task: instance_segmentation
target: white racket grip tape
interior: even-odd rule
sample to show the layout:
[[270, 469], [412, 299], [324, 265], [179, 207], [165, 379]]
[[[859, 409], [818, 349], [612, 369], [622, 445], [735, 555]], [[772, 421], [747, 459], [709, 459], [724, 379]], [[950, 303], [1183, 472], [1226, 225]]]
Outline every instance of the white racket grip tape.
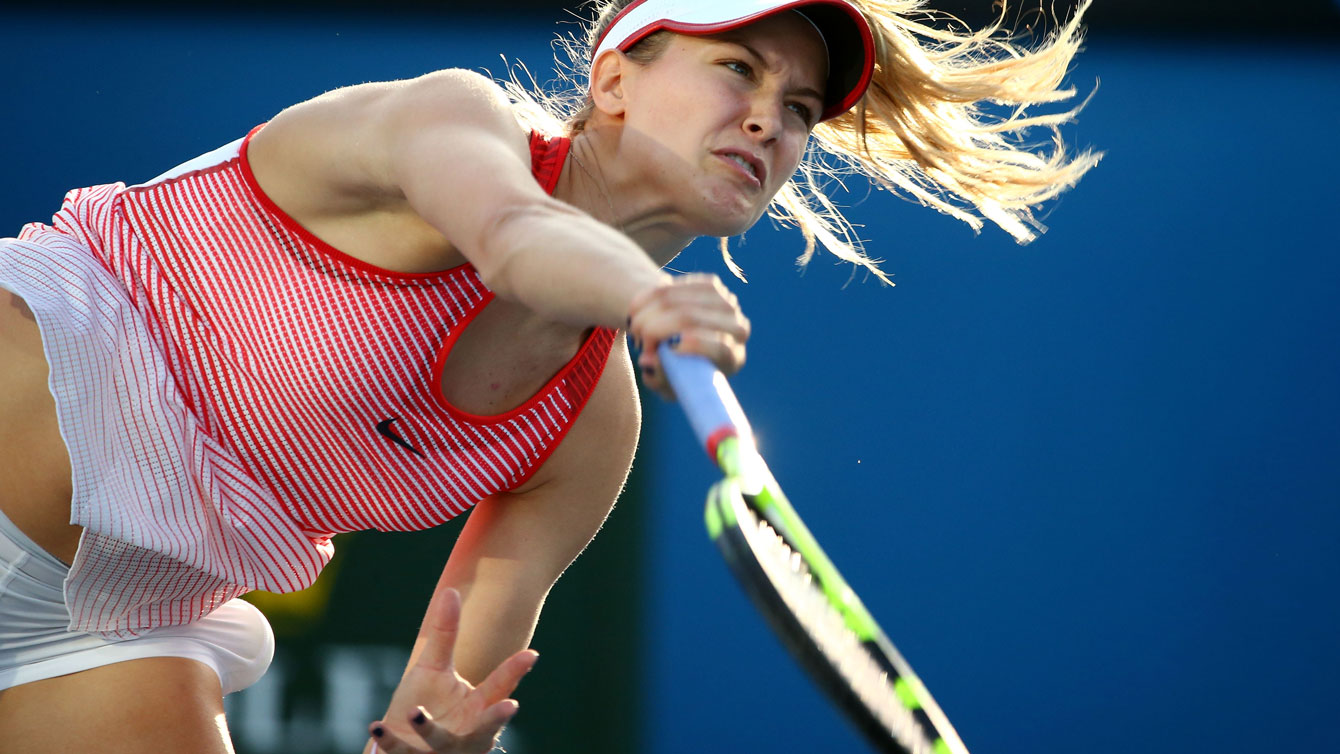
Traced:
[[752, 445], [752, 431], [740, 405], [725, 376], [706, 358], [698, 355], [677, 353], [667, 341], [658, 346], [658, 354], [667, 378], [701, 445], [715, 461], [716, 445], [724, 438], [733, 435]]

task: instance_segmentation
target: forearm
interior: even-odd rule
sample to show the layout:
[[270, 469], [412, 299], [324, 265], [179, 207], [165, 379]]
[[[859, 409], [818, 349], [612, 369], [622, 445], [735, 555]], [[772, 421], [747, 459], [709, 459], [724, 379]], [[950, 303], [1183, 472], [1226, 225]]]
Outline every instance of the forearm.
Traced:
[[[533, 579], [533, 569], [526, 569], [522, 560], [483, 556], [475, 552], [474, 532], [466, 528], [441, 574], [438, 589], [452, 588], [461, 596], [461, 613], [454, 645], [455, 670], [467, 681], [476, 685], [505, 659], [529, 646], [551, 579]], [[418, 663], [432, 637], [420, 634], [415, 641], [406, 670]], [[484, 506], [474, 512], [482, 519], [487, 518], [493, 511]]]
[[654, 264], [644, 251], [624, 234], [561, 202], [553, 201], [503, 214], [484, 243], [488, 245], [481, 258], [487, 260], [479, 269], [486, 285], [501, 297], [518, 302], [548, 319], [578, 326], [597, 325], [614, 328], [625, 326], [632, 301], [640, 294], [667, 282], [670, 276]]
[[505, 95], [489, 80], [465, 71], [449, 71], [424, 77], [392, 91], [380, 107], [371, 139], [377, 144], [366, 181], [391, 195], [402, 196], [411, 209], [438, 231], [478, 270], [486, 285], [499, 296], [519, 303], [551, 320], [579, 326], [623, 327], [633, 298], [669, 279], [632, 239], [576, 208], [544, 192], [532, 173], [527, 131], [519, 126]]
[[507, 658], [529, 646], [539, 618], [545, 594], [518, 594], [523, 588], [512, 587], [513, 591], [502, 600], [496, 590], [482, 585], [478, 588], [462, 589], [462, 615], [455, 656], [457, 672], [470, 683], [478, 684]]

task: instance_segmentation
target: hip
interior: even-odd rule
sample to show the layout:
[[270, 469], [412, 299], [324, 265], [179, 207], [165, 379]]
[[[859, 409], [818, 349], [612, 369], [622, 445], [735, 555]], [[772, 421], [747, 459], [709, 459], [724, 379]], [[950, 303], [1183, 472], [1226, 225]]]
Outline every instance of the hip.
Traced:
[[219, 676], [224, 693], [239, 690], [255, 682], [266, 671], [274, 653], [274, 638], [267, 621], [256, 608], [240, 600], [231, 600], [195, 623], [154, 629], [128, 639], [115, 639], [89, 633], [67, 630], [70, 616], [63, 599], [63, 584], [69, 568], [18, 531], [8, 519], [0, 514], [0, 690], [130, 660], [158, 657], [179, 657], [202, 662]]
[[67, 563], [74, 557], [82, 527], [70, 525], [72, 484], [69, 456], [60, 432], [55, 401], [49, 388], [49, 371], [40, 332], [35, 319], [21, 297], [0, 287], [0, 510], [41, 547]]

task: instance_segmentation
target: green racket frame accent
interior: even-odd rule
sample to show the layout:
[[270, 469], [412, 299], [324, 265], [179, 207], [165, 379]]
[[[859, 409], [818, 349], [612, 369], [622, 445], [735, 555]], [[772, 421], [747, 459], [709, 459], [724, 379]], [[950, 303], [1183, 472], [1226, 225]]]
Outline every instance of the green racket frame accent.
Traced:
[[[967, 750], [926, 688], [884, 633], [871, 614], [843, 578], [793, 508], [765, 463], [750, 441], [730, 436], [718, 442], [715, 461], [725, 476], [709, 493], [705, 516], [708, 533], [725, 552], [740, 545], [727, 543], [737, 535], [741, 524], [730, 500], [734, 496], [773, 528], [791, 549], [803, 558], [811, 576], [818, 584], [828, 603], [841, 617], [844, 625], [860, 640], [891, 680], [893, 693], [901, 706], [919, 720], [916, 726], [929, 735], [910, 748], [899, 746], [895, 751], [931, 754], [967, 754]], [[826, 661], [792, 644], [792, 651], [807, 669]], [[788, 628], [774, 623], [785, 610], [771, 612], [763, 610], [769, 621], [789, 645]], [[868, 733], [874, 719], [857, 714], [858, 727]], [[838, 698], [849, 692], [839, 686], [830, 686], [828, 692]]]
[[889, 754], [968, 754], [965, 747], [937, 704], [824, 552], [791, 505], [757, 450], [749, 424], [725, 377], [702, 357], [677, 353], [668, 340], [657, 347], [664, 368], [696, 436], [726, 477], [709, 490], [705, 520], [707, 529], [746, 592], [795, 659], [879, 751]]
[[910, 710], [920, 709], [921, 703], [914, 688], [906, 679], [899, 677], [894, 681], [894, 691], [902, 703]]
[[[718, 444], [716, 462], [727, 478], [739, 480], [743, 490], [758, 489], [757, 493], [745, 495], [751, 506], [770, 523], [792, 548], [805, 558], [812, 574], [816, 577], [833, 607], [840, 612], [848, 628], [864, 641], [872, 641], [881, 633], [877, 623], [855, 593], [846, 583], [792, 507], [765, 464], [754, 449], [744, 447], [737, 437], [728, 437]], [[750, 480], [744, 475], [760, 477]]]

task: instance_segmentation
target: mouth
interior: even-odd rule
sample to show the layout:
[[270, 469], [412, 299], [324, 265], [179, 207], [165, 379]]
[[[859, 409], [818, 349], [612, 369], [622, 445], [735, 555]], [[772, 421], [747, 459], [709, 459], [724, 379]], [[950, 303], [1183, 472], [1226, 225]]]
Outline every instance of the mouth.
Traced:
[[760, 159], [747, 152], [734, 149], [724, 149], [713, 153], [733, 169], [738, 174], [744, 177], [756, 187], [761, 189], [766, 178], [766, 167]]

